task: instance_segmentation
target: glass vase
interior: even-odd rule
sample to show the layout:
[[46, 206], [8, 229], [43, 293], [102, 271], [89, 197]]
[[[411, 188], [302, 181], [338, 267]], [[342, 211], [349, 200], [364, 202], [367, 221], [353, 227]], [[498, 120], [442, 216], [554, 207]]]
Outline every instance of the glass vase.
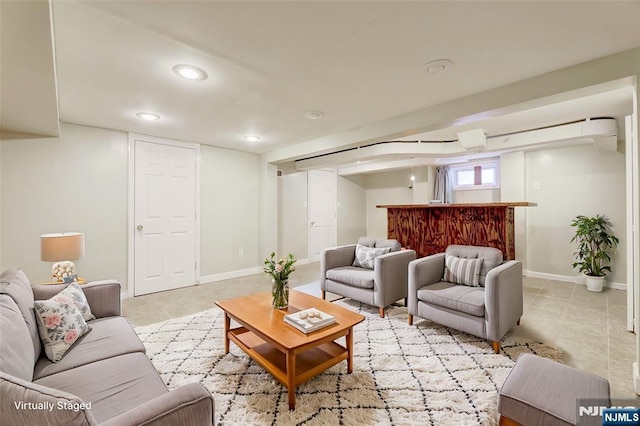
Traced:
[[289, 288], [287, 279], [283, 280], [272, 279], [272, 306], [276, 309], [285, 309], [288, 307], [289, 295]]

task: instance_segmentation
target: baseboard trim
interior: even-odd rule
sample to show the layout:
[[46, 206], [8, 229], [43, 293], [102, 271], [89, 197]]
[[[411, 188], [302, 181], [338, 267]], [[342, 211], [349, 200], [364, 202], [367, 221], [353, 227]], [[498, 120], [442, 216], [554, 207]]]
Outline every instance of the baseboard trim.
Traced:
[[[579, 275], [575, 276], [570, 276], [546, 273], [527, 270], [523, 270], [523, 275], [527, 277], [553, 280], [567, 282], [575, 283], [583, 285], [587, 285], [586, 284], [583, 277]], [[606, 287], [619, 290], [627, 290], [627, 286], [625, 283], [611, 282], [605, 280], [604, 285]]]
[[224, 280], [236, 278], [257, 274], [263, 272], [262, 267], [252, 267], [254, 268], [249, 268], [238, 270], [215, 274], [201, 276], [199, 280], [199, 284], [211, 283]]
[[[249, 268], [220, 273], [216, 274], [205, 275], [201, 276], [196, 285], [210, 283], [229, 279], [238, 278], [251, 275], [263, 273], [263, 268], [257, 266], [255, 267]], [[298, 259], [296, 263], [298, 265], [303, 265], [313, 263], [308, 259]], [[131, 297], [128, 292], [121, 292], [121, 300], [124, 299]]]

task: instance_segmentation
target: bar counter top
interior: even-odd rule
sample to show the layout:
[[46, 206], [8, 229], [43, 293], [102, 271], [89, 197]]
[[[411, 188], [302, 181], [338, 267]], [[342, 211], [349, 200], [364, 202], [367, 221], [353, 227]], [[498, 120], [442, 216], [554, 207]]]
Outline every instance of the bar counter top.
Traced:
[[392, 208], [401, 209], [424, 208], [457, 208], [480, 207], [524, 207], [537, 206], [537, 203], [529, 202], [499, 202], [495, 203], [450, 203], [446, 204], [442, 203], [424, 204], [412, 204], [390, 205], [377, 205], [376, 208]]

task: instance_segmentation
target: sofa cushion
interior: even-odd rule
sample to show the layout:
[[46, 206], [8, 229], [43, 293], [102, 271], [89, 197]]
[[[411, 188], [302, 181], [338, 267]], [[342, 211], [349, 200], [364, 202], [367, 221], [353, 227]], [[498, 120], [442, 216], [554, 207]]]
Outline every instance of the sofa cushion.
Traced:
[[375, 264], [375, 258], [384, 254], [390, 253], [391, 247], [379, 248], [373, 248], [357, 244], [355, 251], [355, 257], [352, 266], [370, 269], [373, 269]]
[[92, 330], [76, 342], [70, 351], [59, 361], [54, 363], [42, 356], [36, 363], [33, 373], [34, 380], [87, 364], [116, 356], [138, 352], [145, 353], [145, 348], [132, 328], [124, 317], [109, 317], [88, 322]]
[[34, 299], [30, 283], [23, 271], [18, 269], [10, 269], [0, 273], [0, 294], [7, 294], [13, 299], [20, 310], [30, 335], [32, 342], [34, 354], [34, 362], [40, 357], [41, 349], [41, 344], [36, 320], [34, 310]]
[[91, 402], [91, 413], [99, 424], [156, 397], [169, 392], [146, 355], [142, 353], [132, 353], [98, 361], [33, 381], [37, 384], [57, 389], [77, 396], [86, 402]]
[[499, 249], [491, 247], [458, 245], [449, 245], [446, 250], [446, 254], [468, 259], [482, 258], [483, 260], [482, 266], [479, 277], [479, 284], [484, 287], [486, 276], [490, 270], [503, 263], [503, 254]]
[[[68, 426], [87, 425], [97, 425], [96, 421], [82, 400], [76, 396], [56, 389], [32, 383], [10, 375], [0, 371], [0, 420], [0, 424], [5, 425], [63, 425]], [[51, 411], [29, 408], [28, 403], [41, 407], [47, 407]], [[24, 406], [19, 404], [25, 402]]]
[[434, 284], [425, 286], [418, 290], [417, 294], [418, 300], [434, 305], [450, 309], [456, 311], [479, 317], [484, 317], [485, 313], [484, 297], [485, 295], [484, 288], [480, 287], [472, 287], [461, 285], [456, 285], [449, 282], [442, 281]]
[[446, 254], [445, 257], [445, 264], [443, 280], [452, 283], [476, 287], [479, 286], [479, 276], [483, 260], [482, 258], [472, 259], [466, 259]]
[[32, 343], [27, 326], [25, 323], [21, 312], [14, 300], [10, 296], [0, 293], [0, 370], [14, 376], [24, 380], [31, 381], [33, 377], [33, 365], [35, 362]]
[[338, 282], [361, 288], [372, 289], [374, 286], [374, 272], [373, 270], [350, 266], [345, 267], [341, 267], [328, 270], [325, 278]]
[[[54, 362], [59, 361], [62, 357], [71, 347], [76, 341], [91, 329], [84, 320], [81, 313], [70, 298], [54, 296], [52, 299], [35, 301], [34, 306], [40, 335], [45, 351], [47, 358]], [[58, 297], [59, 300], [54, 300]]]

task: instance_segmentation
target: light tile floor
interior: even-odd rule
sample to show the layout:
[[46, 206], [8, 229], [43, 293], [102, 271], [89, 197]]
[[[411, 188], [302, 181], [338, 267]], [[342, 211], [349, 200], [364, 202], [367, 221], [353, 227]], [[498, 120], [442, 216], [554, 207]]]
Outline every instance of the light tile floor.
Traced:
[[[565, 351], [564, 363], [607, 378], [611, 386], [613, 398], [635, 398], [632, 382], [632, 364], [635, 358], [635, 334], [626, 331], [626, 291], [606, 289], [601, 293], [589, 292], [584, 285], [534, 278], [524, 278], [524, 314], [520, 325], [510, 331], [511, 335], [524, 337], [559, 347]], [[215, 301], [257, 292], [270, 290], [270, 280], [264, 273], [250, 276], [194, 286], [123, 300], [123, 313], [134, 325], [139, 326], [194, 313], [213, 307]], [[289, 283], [291, 288], [319, 281], [319, 262], [298, 266], [296, 272], [290, 276]]]

